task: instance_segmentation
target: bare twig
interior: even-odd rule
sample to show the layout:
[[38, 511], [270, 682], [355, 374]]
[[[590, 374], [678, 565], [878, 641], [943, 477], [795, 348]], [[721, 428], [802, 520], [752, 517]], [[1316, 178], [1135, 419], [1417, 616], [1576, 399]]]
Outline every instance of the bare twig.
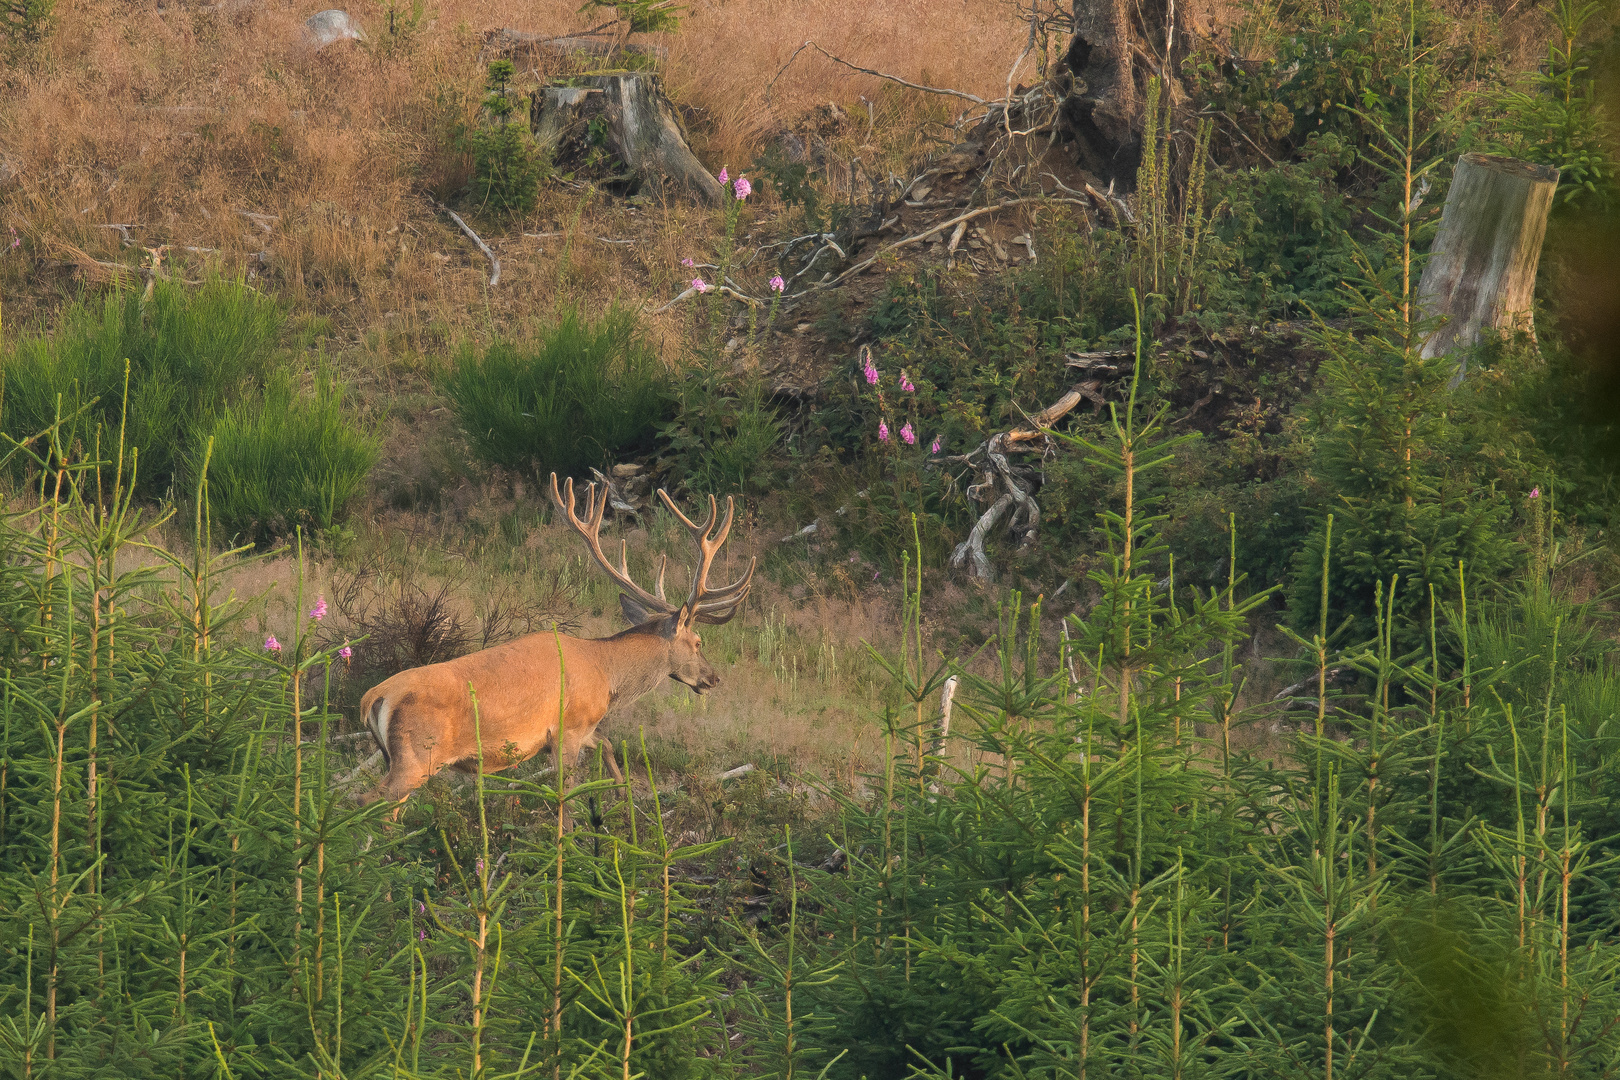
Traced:
[[830, 60], [858, 72], [883, 79], [914, 89], [929, 93], [961, 98], [982, 106], [991, 104], [987, 100], [971, 94], [953, 89], [933, 87], [911, 82], [879, 71], [854, 65], [828, 52], [812, 41], [806, 40], [794, 52], [767, 84], [765, 95], [766, 103], [770, 104], [770, 92], [777, 80], [806, 48], [814, 49]]
[[492, 272], [489, 282], [491, 288], [498, 286], [501, 273], [501, 265], [499, 259], [484, 241], [459, 215], [442, 204], [433, 204], [448, 215], [468, 238], [472, 240], [492, 265]]

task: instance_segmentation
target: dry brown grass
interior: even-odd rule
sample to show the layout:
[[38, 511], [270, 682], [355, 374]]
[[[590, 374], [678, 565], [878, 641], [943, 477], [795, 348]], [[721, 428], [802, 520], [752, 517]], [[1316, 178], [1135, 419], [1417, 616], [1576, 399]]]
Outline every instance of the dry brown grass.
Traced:
[[[521, 239], [521, 231], [550, 231], [583, 215], [585, 233], [613, 236], [615, 227], [656, 233], [612, 208], [554, 190], [529, 221], [490, 227], [509, 267], [502, 290], [486, 298], [486, 267], [429, 207], [425, 194], [448, 195], [465, 177], [468, 162], [449, 145], [455, 127], [473, 120], [482, 88], [481, 35], [489, 27], [564, 33], [584, 27], [573, 0], [446, 0], [429, 6], [428, 22], [407, 39], [389, 37], [386, 4], [365, 1], [348, 7], [374, 40], [366, 47], [337, 46], [314, 54], [301, 39], [301, 22], [317, 5], [272, 2], [252, 5], [132, 4], [117, 0], [60, 0], [56, 32], [29, 63], [0, 71], [0, 151], [21, 173], [0, 199], [0, 226], [15, 226], [43, 265], [68, 264], [91, 282], [111, 274], [95, 262], [135, 261], [110, 224], [128, 225], [138, 243], [213, 250], [170, 254], [186, 277], [211, 258], [228, 271], [260, 274], [259, 252], [268, 252], [272, 285], [286, 299], [337, 315], [350, 341], [365, 344], [364, 330], [383, 323], [414, 348], [432, 348], [482, 322], [530, 318], [564, 291], [590, 300], [659, 290], [653, 267], [673, 267], [680, 255], [666, 242], [638, 252], [584, 241], [569, 251], [567, 284], [559, 289], [560, 244]], [[943, 99], [885, 92], [878, 83], [806, 53], [780, 78], [766, 106], [765, 86], [807, 38], [857, 63], [994, 97], [1023, 41], [1007, 0], [891, 0], [875, 4], [699, 0], [679, 34], [661, 35], [669, 88], [695, 121], [694, 144], [714, 167], [747, 165], [765, 134], [795, 125], [807, 109], [832, 100], [859, 109], [862, 96], [883, 106], [862, 126], [914, 129], [917, 112], [942, 108]], [[54, 305], [66, 278], [48, 276], [8, 290], [13, 327], [28, 311], [18, 300]], [[693, 223], [678, 213], [663, 235], [691, 234]], [[254, 222], [242, 210], [278, 218]]]

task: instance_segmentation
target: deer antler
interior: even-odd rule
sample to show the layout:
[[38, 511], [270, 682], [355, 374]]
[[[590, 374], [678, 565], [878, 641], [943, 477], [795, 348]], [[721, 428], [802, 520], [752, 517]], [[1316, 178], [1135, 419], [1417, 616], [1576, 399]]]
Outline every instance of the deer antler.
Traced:
[[588, 484], [586, 513], [583, 520], [576, 515], [573, 482], [571, 477], [566, 480], [563, 493], [559, 493], [557, 477], [554, 472], [551, 477], [551, 497], [573, 527], [585, 540], [592, 555], [618, 586], [630, 594], [646, 609], [663, 614], [672, 613], [679, 609], [665, 598], [663, 585], [666, 560], [661, 558], [654, 592], [649, 592], [634, 582], [628, 573], [626, 547], [622, 542], [619, 566], [615, 567], [602, 551], [599, 534], [608, 499], [605, 487], [598, 498], [597, 484]]
[[701, 526], [694, 523], [678, 508], [665, 490], [659, 489], [658, 494], [666, 506], [685, 526], [698, 546], [700, 553], [700, 563], [693, 575], [689, 596], [685, 606], [690, 618], [711, 622], [722, 622], [731, 615], [720, 617], [720, 613], [733, 611], [746, 597], [758, 560], [751, 559], [747, 570], [736, 582], [718, 589], [708, 589], [707, 580], [714, 558], [727, 539], [734, 516], [734, 500], [728, 495], [726, 515], [712, 538], [710, 534], [718, 514], [714, 495], [709, 496], [709, 514]]

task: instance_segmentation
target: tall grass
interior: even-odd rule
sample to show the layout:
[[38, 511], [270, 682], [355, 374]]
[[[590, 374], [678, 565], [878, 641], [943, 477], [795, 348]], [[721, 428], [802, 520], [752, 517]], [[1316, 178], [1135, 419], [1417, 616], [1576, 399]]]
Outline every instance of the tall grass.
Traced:
[[488, 463], [523, 472], [579, 474], [618, 455], [647, 447], [668, 406], [665, 374], [632, 309], [616, 305], [594, 320], [571, 307], [529, 341], [497, 340], [481, 352], [466, 347], [442, 376], [441, 383], [477, 456]]
[[277, 372], [268, 380], [262, 393], [228, 408], [213, 427], [204, 450], [199, 453], [198, 472], [209, 470], [212, 518], [228, 534], [258, 540], [291, 534], [298, 526], [325, 531], [340, 523], [380, 456], [381, 436], [358, 423], [344, 407], [342, 386], [331, 373], [317, 370], [312, 394], [302, 393], [289, 372]]
[[[274, 302], [238, 281], [212, 275], [195, 291], [171, 281], [156, 281], [149, 297], [135, 289], [115, 288], [99, 300], [84, 300], [68, 305], [53, 332], [22, 337], [3, 362], [5, 390], [0, 422], [10, 432], [34, 432], [51, 426], [58, 415], [72, 418], [59, 434], [66, 446], [92, 453], [99, 432], [105, 446], [115, 445], [122, 427], [130, 449], [140, 452], [135, 484], [142, 495], [165, 494], [178, 478], [197, 431], [207, 432], [213, 419], [261, 375], [274, 350], [283, 316]], [[128, 361], [128, 401], [123, 400]]]

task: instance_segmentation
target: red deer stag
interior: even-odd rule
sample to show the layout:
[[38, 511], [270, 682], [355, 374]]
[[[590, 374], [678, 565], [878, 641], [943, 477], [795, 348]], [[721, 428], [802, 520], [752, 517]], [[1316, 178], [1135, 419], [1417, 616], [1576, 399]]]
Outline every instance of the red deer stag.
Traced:
[[560, 495], [555, 474], [551, 475], [551, 498], [586, 542], [594, 558], [622, 590], [619, 603], [632, 628], [601, 640], [560, 636], [562, 668], [559, 672], [559, 641], [551, 632], [540, 632], [466, 656], [401, 672], [372, 688], [361, 701], [361, 714], [387, 761], [388, 774], [366, 801], [384, 797], [400, 803], [443, 766], [470, 773], [478, 770], [472, 693], [476, 693], [485, 772], [502, 770], [552, 748], [557, 737], [560, 689], [566, 682], [562, 760], [572, 763], [586, 746], [603, 745], [613, 776], [622, 779], [609, 742], [596, 731], [609, 712], [622, 709], [669, 678], [684, 683], [700, 694], [718, 685], [719, 677], [704, 656], [695, 623], [721, 624], [732, 618], [747, 596], [757, 560], [733, 584], [710, 590], [707, 581], [715, 556], [727, 539], [735, 508], [729, 496], [723, 522], [712, 536], [718, 510], [711, 494], [708, 519], [699, 526], [686, 517], [662, 489], [657, 494], [689, 531], [701, 555], [684, 604], [666, 601], [662, 558], [652, 593], [631, 581], [622, 544], [617, 568], [603, 553], [599, 536], [608, 493], [589, 485], [584, 520], [576, 515], [572, 478]]

